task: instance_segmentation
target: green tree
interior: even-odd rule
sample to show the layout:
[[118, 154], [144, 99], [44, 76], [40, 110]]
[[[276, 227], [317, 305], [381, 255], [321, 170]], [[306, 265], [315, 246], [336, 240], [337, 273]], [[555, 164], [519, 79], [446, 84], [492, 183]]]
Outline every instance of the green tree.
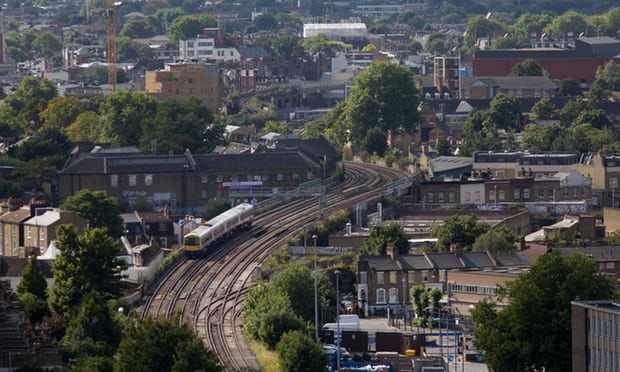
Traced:
[[56, 128], [63, 131], [73, 123], [79, 115], [85, 111], [85, 105], [76, 97], [72, 97], [58, 96], [51, 99], [48, 103], [47, 107], [39, 115], [42, 122], [40, 130], [44, 128]]
[[317, 343], [306, 333], [297, 330], [284, 333], [280, 341], [276, 347], [282, 369], [286, 371], [306, 372], [319, 371], [323, 370], [327, 364], [327, 358], [322, 349], [321, 344]]
[[50, 32], [46, 31], [37, 35], [32, 44], [33, 49], [41, 56], [47, 59], [51, 59], [55, 57], [59, 57], [61, 55], [63, 46], [61, 40], [54, 34]]
[[533, 59], [525, 59], [519, 63], [514, 66], [511, 70], [510, 75], [515, 76], [544, 76], [546, 73], [542, 67]]
[[451, 145], [449, 140], [444, 138], [440, 138], [437, 142], [436, 150], [438, 155], [441, 156], [452, 156]]
[[163, 372], [172, 371], [176, 372], [202, 370], [217, 372], [224, 370], [217, 360], [215, 353], [205, 348], [203, 341], [193, 333], [187, 324], [179, 325], [174, 316], [167, 319], [155, 319], [150, 318], [134, 320], [129, 326], [125, 333], [126, 335], [121, 342], [115, 356], [114, 371], [155, 372]]
[[98, 142], [103, 134], [101, 117], [96, 113], [92, 111], [85, 111], [78, 115], [74, 121], [66, 128], [66, 133], [70, 141], [75, 142], [85, 141]]
[[170, 44], [177, 46], [180, 39], [194, 38], [198, 35], [203, 35], [203, 28], [212, 28], [217, 27], [217, 23], [216, 19], [209, 15], [195, 16], [188, 15], [190, 16], [181, 16], [174, 19], [168, 28], [167, 33]]
[[567, 126], [572, 126], [575, 120], [581, 112], [592, 109], [591, 105], [585, 100], [581, 98], [577, 98], [576, 100], [572, 100], [566, 103], [560, 112], [560, 118], [562, 125]]
[[485, 120], [493, 123], [496, 128], [509, 130], [512, 129], [520, 129], [521, 122], [520, 117], [520, 101], [518, 97], [512, 96], [502, 93], [500, 93], [491, 100], [490, 104]]
[[101, 112], [103, 119], [103, 125], [104, 139], [116, 146], [138, 145], [139, 141], [143, 138], [143, 134], [150, 138], [149, 134], [144, 132], [144, 128], [149, 128], [155, 119], [158, 105], [156, 100], [151, 96], [139, 91], [130, 91], [124, 90], [109, 95], [101, 106]]
[[611, 126], [611, 122], [607, 116], [606, 112], [601, 109], [593, 109], [589, 110], [583, 111], [575, 118], [574, 125], [576, 126], [582, 124], [590, 124], [595, 128], [599, 129]]
[[412, 305], [413, 303], [415, 313], [419, 319], [424, 315], [425, 309], [430, 305], [430, 300], [429, 293], [425, 287], [421, 285], [417, 285], [410, 288], [410, 296], [412, 300]]
[[553, 120], [559, 118], [559, 111], [549, 98], [545, 97], [539, 100], [532, 108], [532, 118], [536, 120]]
[[78, 235], [77, 228], [73, 225], [61, 225], [57, 230], [58, 241], [57, 246], [62, 253], [54, 262], [53, 267], [54, 283], [49, 300], [51, 309], [62, 314], [68, 314], [82, 302], [84, 296], [92, 291], [98, 292], [106, 299], [120, 296], [124, 288], [120, 274], [126, 265], [115, 257], [120, 253], [120, 248], [116, 240], [110, 237], [106, 228], [89, 228], [82, 235]]
[[501, 227], [488, 230], [488, 231], [477, 237], [472, 247], [472, 251], [480, 251], [501, 252], [513, 250], [515, 249], [514, 243], [516, 242], [517, 238], [513, 231], [508, 226], [501, 226]]
[[273, 132], [283, 134], [287, 134], [288, 132], [288, 126], [286, 122], [281, 122], [279, 123], [274, 120], [270, 120], [265, 123], [265, 125], [262, 130], [262, 133], [268, 133]]
[[210, 151], [214, 145], [223, 143], [223, 126], [211, 126], [209, 131], [207, 126], [213, 119], [212, 113], [202, 101], [195, 96], [183, 101], [171, 100], [164, 101], [157, 104], [157, 112], [153, 121], [144, 123], [143, 134], [140, 140], [142, 151], [150, 151], [151, 139], [157, 139], [157, 153], [164, 153], [172, 152], [181, 153], [186, 149], [190, 149], [193, 153], [204, 153]]
[[280, 292], [289, 297], [293, 312], [298, 315], [304, 320], [308, 322], [313, 321], [314, 317], [314, 279], [313, 272], [304, 265], [293, 264], [276, 273], [270, 280], [270, 290]]
[[436, 246], [442, 251], [449, 251], [451, 244], [459, 244], [462, 249], [467, 250], [471, 248], [477, 237], [487, 232], [490, 228], [488, 224], [482, 221], [479, 221], [475, 215], [457, 215], [448, 217], [444, 220], [444, 224], [434, 228], [432, 232], [433, 237], [438, 239]]
[[19, 88], [14, 92], [8, 95], [0, 109], [0, 118], [3, 118], [2, 111], [13, 117], [14, 122], [20, 126], [19, 130], [23, 133], [30, 135], [35, 133], [40, 128], [41, 124], [40, 113], [45, 110], [50, 100], [58, 95], [57, 87], [49, 80], [45, 79], [40, 79], [30, 76], [23, 77], [23, 79]]
[[122, 333], [120, 325], [114, 318], [115, 312], [112, 312], [102, 297], [97, 292], [92, 292], [84, 295], [79, 307], [77, 315], [69, 321], [66, 333], [60, 344], [61, 350], [69, 356], [73, 358], [82, 359], [86, 359], [94, 357], [111, 357], [117, 348], [121, 340]]
[[32, 255], [28, 263], [24, 268], [22, 275], [22, 277], [16, 290], [17, 294], [21, 295], [26, 293], [30, 293], [41, 299], [46, 299], [47, 282], [37, 262], [37, 255]]
[[562, 80], [557, 83], [558, 87], [557, 96], [568, 97], [573, 97], [582, 96], [583, 94], [582, 90], [578, 83], [573, 80]]
[[365, 239], [360, 249], [360, 255], [385, 255], [388, 242], [393, 242], [399, 254], [404, 254], [408, 253], [409, 247], [408, 239], [401, 224], [393, 221], [384, 225], [382, 224], [373, 225], [370, 230], [368, 238]]
[[373, 127], [368, 129], [360, 145], [362, 149], [363, 149], [370, 154], [376, 154], [381, 157], [383, 157], [388, 147], [387, 140], [387, 133], [382, 129], [378, 127]]
[[73, 211], [88, 221], [90, 228], [106, 228], [110, 236], [114, 238], [120, 238], [123, 233], [123, 222], [120, 216], [120, 210], [117, 200], [107, 196], [105, 192], [100, 190], [96, 191], [92, 191], [88, 189], [81, 189], [72, 196], [68, 197], [65, 202], [61, 205], [61, 209]]
[[430, 35], [425, 43], [424, 48], [427, 52], [434, 54], [442, 55], [446, 54], [449, 49], [448, 40], [445, 34], [439, 32], [435, 32]]
[[132, 18], [124, 25], [119, 34], [119, 37], [127, 37], [131, 39], [142, 38], [148, 38], [154, 36], [162, 32], [161, 25], [157, 19], [153, 17], [148, 17], [146, 18]]
[[282, 35], [273, 41], [272, 46], [273, 51], [278, 55], [285, 58], [291, 58], [294, 54], [295, 50], [299, 44], [299, 38], [294, 35]]
[[491, 370], [502, 371], [544, 370], [549, 371], [571, 371], [571, 301], [577, 298], [584, 300], [597, 300], [614, 298], [618, 295], [617, 286], [610, 277], [599, 272], [596, 263], [583, 254], [575, 253], [566, 257], [556, 250], [548, 253], [539, 258], [529, 271], [519, 276], [515, 281], [507, 283], [505, 293], [509, 293], [509, 304], [503, 309], [495, 312], [490, 303], [479, 303], [472, 314], [475, 326], [474, 341], [476, 348], [485, 350], [485, 361]]
[[475, 48], [475, 45], [478, 38], [486, 37], [491, 33], [497, 31], [504, 31], [506, 28], [506, 26], [499, 22], [495, 20], [486, 18], [482, 15], [474, 15], [468, 19], [466, 27], [465, 36], [464, 43], [465, 41], [465, 47], [470, 49]]
[[596, 73], [595, 80], [592, 85], [592, 88], [596, 87], [611, 91], [620, 91], [620, 64], [613, 61], [609, 61], [602, 67], [599, 66]]
[[546, 32], [551, 34], [556, 37], [562, 37], [567, 33], [571, 32], [575, 35], [579, 35], [580, 33], [585, 32], [587, 27], [587, 23], [584, 15], [580, 13], [573, 11], [568, 11], [557, 17], [553, 18], [551, 22], [545, 29]]
[[414, 84], [412, 73], [405, 67], [387, 62], [374, 63], [356, 78], [355, 84], [351, 90], [347, 103], [347, 107], [351, 123], [351, 140], [358, 145], [372, 127], [379, 127], [385, 134], [389, 131], [395, 132], [401, 130], [412, 134], [415, 130], [418, 117], [418, 106], [420, 102], [420, 95]]

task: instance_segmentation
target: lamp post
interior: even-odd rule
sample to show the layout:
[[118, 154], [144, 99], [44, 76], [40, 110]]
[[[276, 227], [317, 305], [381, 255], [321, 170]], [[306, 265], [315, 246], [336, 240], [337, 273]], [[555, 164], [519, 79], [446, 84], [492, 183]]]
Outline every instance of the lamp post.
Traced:
[[315, 341], [318, 342], [319, 338], [319, 333], [318, 310], [318, 300], [317, 277], [317, 257], [316, 253], [317, 245], [317, 234], [312, 235], [314, 243], [313, 251], [314, 259], [314, 267], [313, 271], [314, 281], [314, 305], [315, 327]]
[[336, 360], [337, 371], [341, 370], [340, 369], [340, 341], [341, 337], [340, 332], [339, 309], [339, 280], [340, 270], [335, 270], [334, 274], [336, 278], [336, 312], [337, 328], [336, 335], [337, 339], [336, 348], [336, 352], [337, 362]]

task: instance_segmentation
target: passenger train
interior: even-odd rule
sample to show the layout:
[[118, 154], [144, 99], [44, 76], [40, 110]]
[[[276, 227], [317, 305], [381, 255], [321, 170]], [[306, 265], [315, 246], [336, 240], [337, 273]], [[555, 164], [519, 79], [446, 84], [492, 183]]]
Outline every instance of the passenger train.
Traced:
[[221, 241], [235, 232], [240, 229], [251, 226], [255, 210], [254, 205], [247, 203], [242, 203], [234, 207], [209, 220], [204, 224], [197, 227], [193, 230], [185, 235], [183, 241], [183, 252], [186, 257], [191, 258], [196, 258], [207, 252], [213, 245]]

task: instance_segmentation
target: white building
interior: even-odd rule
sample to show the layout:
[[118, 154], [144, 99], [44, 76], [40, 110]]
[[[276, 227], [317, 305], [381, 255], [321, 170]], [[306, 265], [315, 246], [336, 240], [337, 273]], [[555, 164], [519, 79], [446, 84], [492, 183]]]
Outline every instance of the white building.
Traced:
[[214, 38], [200, 38], [196, 38], [183, 40], [179, 40], [179, 58], [186, 61], [193, 60], [205, 61], [208, 60], [216, 60], [217, 62], [232, 61], [240, 61], [240, 53], [235, 47], [217, 47]]
[[303, 38], [308, 38], [320, 35], [325, 35], [328, 39], [339, 40], [343, 40], [355, 38], [367, 38], [367, 28], [365, 23], [309, 23], [303, 25]]

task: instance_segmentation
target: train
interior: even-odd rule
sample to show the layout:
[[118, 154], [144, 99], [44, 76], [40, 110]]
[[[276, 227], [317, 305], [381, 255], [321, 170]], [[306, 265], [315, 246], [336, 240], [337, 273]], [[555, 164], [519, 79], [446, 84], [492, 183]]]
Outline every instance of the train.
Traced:
[[209, 248], [220, 242], [227, 237], [239, 230], [251, 226], [255, 212], [255, 205], [248, 203], [242, 203], [234, 207], [209, 220], [204, 224], [197, 227], [193, 230], [185, 235], [183, 239], [183, 254], [189, 258], [196, 258], [200, 257], [209, 250]]

